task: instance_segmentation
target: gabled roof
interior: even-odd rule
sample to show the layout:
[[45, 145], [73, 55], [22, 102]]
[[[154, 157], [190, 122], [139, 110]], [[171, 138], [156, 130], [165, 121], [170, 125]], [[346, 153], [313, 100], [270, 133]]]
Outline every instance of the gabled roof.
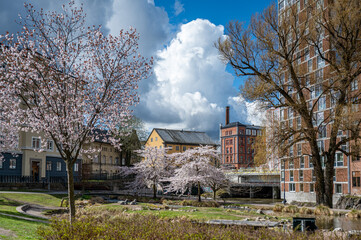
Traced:
[[190, 131], [178, 130], [164, 129], [156, 128], [152, 131], [156, 131], [160, 137], [164, 142], [165, 143], [181, 144], [198, 145], [216, 145], [208, 135], [204, 132]]

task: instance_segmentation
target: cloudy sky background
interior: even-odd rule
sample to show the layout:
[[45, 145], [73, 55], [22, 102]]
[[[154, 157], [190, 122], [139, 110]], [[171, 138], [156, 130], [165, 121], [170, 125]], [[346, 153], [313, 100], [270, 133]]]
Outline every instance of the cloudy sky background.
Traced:
[[[231, 20], [236, 19], [248, 23], [251, 15], [260, 11], [270, 4], [272, 0], [258, 0], [253, 2], [242, 0], [152, 0], [76, 0], [77, 4], [84, 3], [84, 8], [87, 15], [87, 25], [102, 25], [105, 33], [117, 34], [120, 29], [127, 29], [132, 25], [140, 34], [139, 51], [147, 57], [153, 56], [155, 60], [152, 76], [141, 83], [140, 88], [140, 102], [135, 109], [135, 115], [144, 121], [148, 130], [156, 127], [165, 128], [204, 131], [217, 141], [219, 134], [219, 124], [224, 122], [225, 105], [231, 105], [231, 121], [238, 121], [249, 124], [261, 125], [262, 113], [258, 112], [256, 104], [247, 102], [238, 94], [238, 86], [242, 83], [242, 79], [235, 78], [231, 69], [224, 64], [220, 59], [214, 45], [217, 39], [225, 37], [225, 25]], [[24, 15], [23, 0], [0, 0], [0, 34], [19, 31], [20, 27], [16, 22], [19, 14]], [[47, 11], [59, 10], [65, 1], [36, 0], [31, 2], [37, 9], [42, 8]]]

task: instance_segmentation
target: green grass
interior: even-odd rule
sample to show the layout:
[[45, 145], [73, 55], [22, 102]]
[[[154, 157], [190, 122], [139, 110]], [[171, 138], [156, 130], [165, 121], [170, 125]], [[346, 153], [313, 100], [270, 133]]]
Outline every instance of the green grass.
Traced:
[[[185, 216], [186, 217], [193, 220], [200, 220], [204, 221], [217, 219], [234, 220], [241, 220], [247, 217], [251, 217], [266, 216], [264, 215], [258, 214], [255, 212], [248, 212], [236, 210], [229, 210], [220, 208], [208, 207], [182, 207], [173, 211], [166, 209], [159, 210], [145, 209], [150, 205], [146, 204], [140, 204], [143, 208], [143, 210], [132, 210], [126, 207], [117, 205], [104, 205], [93, 208], [97, 208], [109, 210], [125, 210], [125, 208], [127, 212], [135, 212], [142, 215], [146, 215], [150, 214], [155, 215], [159, 217], [163, 217], [172, 218]], [[190, 211], [195, 210], [197, 211]]]
[[51, 207], [59, 207], [61, 202], [61, 199], [67, 195], [61, 194], [52, 195], [44, 193], [0, 193], [0, 205], [3, 205], [1, 201], [2, 199], [6, 199], [6, 200], [11, 202], [11, 201], [20, 203], [24, 203], [35, 204]]
[[45, 225], [47, 224], [41, 223], [28, 221], [0, 215], [0, 228], [11, 230], [15, 235], [16, 233], [16, 237], [6, 236], [4, 236], [0, 235], [0, 239], [38, 239], [39, 237], [36, 232], [36, 231], [39, 226]]

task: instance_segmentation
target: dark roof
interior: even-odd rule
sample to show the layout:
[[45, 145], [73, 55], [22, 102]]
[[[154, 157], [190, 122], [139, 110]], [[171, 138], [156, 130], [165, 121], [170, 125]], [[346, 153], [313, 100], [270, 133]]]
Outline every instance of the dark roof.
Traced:
[[181, 144], [198, 145], [216, 145], [208, 135], [204, 132], [190, 131], [178, 130], [162, 129], [157, 128], [153, 129], [155, 130], [165, 143], [177, 143]]
[[262, 127], [261, 126], [251, 125], [243, 124], [239, 122], [233, 122], [231, 123], [230, 123], [224, 126], [221, 126], [221, 129], [233, 127], [240, 126], [245, 127], [249, 129], [262, 129]]

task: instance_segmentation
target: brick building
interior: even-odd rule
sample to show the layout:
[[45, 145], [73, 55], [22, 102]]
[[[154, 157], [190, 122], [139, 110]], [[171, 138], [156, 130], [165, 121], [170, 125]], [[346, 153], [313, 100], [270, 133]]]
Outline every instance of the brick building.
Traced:
[[[330, 66], [320, 57], [314, 47], [303, 43], [297, 50], [296, 56], [300, 56], [296, 63], [304, 70], [306, 86], [309, 90], [305, 97], [309, 107], [314, 113], [314, 126], [319, 128], [317, 143], [320, 150], [329, 148], [331, 129], [332, 122], [327, 122], [326, 119], [333, 112], [334, 104], [334, 96], [330, 95], [322, 96], [322, 91], [323, 83], [332, 82], [332, 74]], [[289, 149], [288, 154], [281, 159], [281, 196], [284, 197], [284, 190], [287, 202], [295, 201], [316, 201], [315, 186], [316, 179], [311, 161], [310, 149], [306, 140], [295, 144]], [[344, 154], [339, 150], [336, 154], [334, 176], [333, 178], [334, 184], [333, 200], [334, 204], [342, 194], [352, 194], [361, 195], [360, 180], [361, 161], [359, 157], [355, 158]], [[309, 12], [307, 8], [313, 1], [301, 0], [278, 0], [279, 16], [282, 16], [286, 8], [291, 6], [297, 9], [298, 18], [303, 20]], [[301, 129], [303, 120], [289, 108], [279, 108], [279, 117], [281, 124], [292, 126], [295, 129]], [[320, 39], [324, 52], [331, 51], [326, 34], [324, 32]], [[359, 94], [359, 81], [357, 80], [350, 85], [349, 94]], [[340, 130], [339, 129], [337, 142], [349, 136], [349, 132]], [[327, 8], [328, 0], [316, 2], [317, 6], [324, 9]], [[356, 115], [360, 113], [359, 104], [354, 104], [353, 109]], [[341, 146], [344, 151], [349, 151], [350, 146], [348, 143]], [[287, 83], [288, 73], [286, 72], [282, 80]]]
[[252, 125], [246, 125], [239, 122], [229, 122], [229, 108], [227, 105], [226, 110], [225, 125], [220, 127], [221, 149], [221, 161], [223, 166], [236, 169], [254, 167], [254, 151], [253, 144], [255, 141], [256, 136], [262, 134], [261, 127]]

